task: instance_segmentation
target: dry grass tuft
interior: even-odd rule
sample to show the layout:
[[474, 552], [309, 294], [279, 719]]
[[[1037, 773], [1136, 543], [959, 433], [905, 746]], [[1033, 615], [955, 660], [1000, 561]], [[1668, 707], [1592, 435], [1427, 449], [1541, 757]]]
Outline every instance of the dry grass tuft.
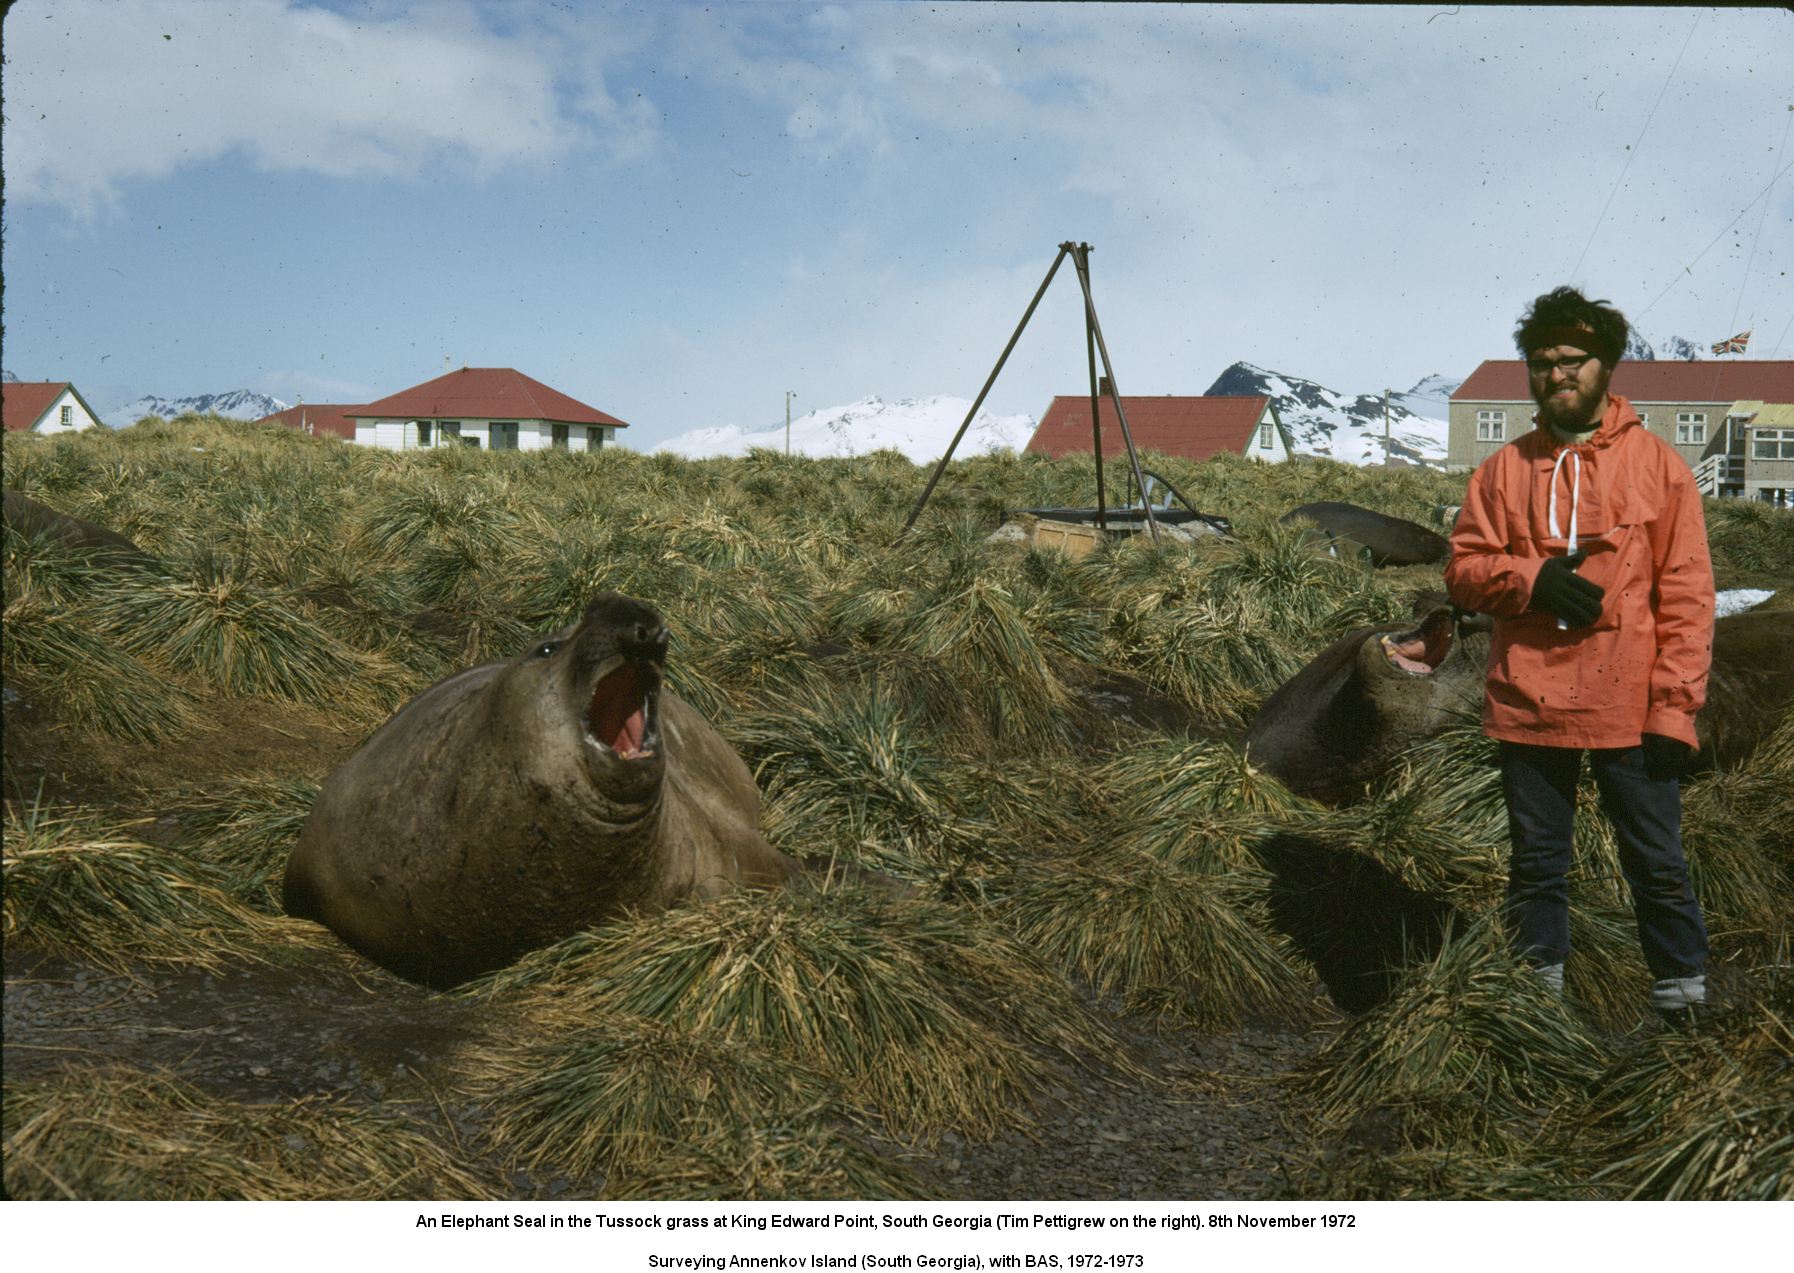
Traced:
[[1410, 970], [1388, 1002], [1358, 1018], [1308, 1065], [1298, 1086], [1324, 1127], [1340, 1132], [1375, 1116], [1392, 1120], [1391, 1140], [1409, 1149], [1452, 1148], [1488, 1159], [1511, 1151], [1533, 1134], [1549, 1111], [1577, 1098], [1599, 1073], [1607, 1058], [1600, 1044], [1526, 966], [1510, 955], [1496, 926], [1484, 923], [1452, 935], [1432, 963]]
[[835, 1080], [851, 1106], [878, 1115], [893, 1135], [927, 1141], [946, 1129], [983, 1139], [1026, 1117], [1034, 1094], [1059, 1065], [1122, 1061], [1117, 1044], [1064, 981], [1015, 939], [976, 915], [920, 900], [890, 901], [858, 888], [820, 890], [801, 883], [775, 895], [738, 894], [578, 935], [473, 984], [471, 993], [523, 993], [522, 1011], [551, 1036], [616, 1013], [644, 1017], [688, 1035], [762, 1050]]
[[306, 940], [306, 929], [255, 911], [229, 894], [222, 873], [171, 850], [152, 847], [129, 833], [135, 823], [113, 823], [90, 811], [23, 808], [9, 803], [4, 817], [4, 935], [7, 942], [78, 957], [108, 970], [126, 972], [139, 963], [217, 968], [231, 960], [264, 958], [269, 947]]
[[275, 1104], [249, 1104], [209, 1095], [171, 1076], [113, 1067], [70, 1071], [51, 1081], [6, 1086], [4, 1103], [5, 1188], [11, 1198], [162, 1201], [204, 1199], [257, 1200], [489, 1199], [496, 1196], [492, 1185], [466, 1171], [447, 1148], [398, 1117], [333, 1098], [311, 1097]]
[[739, 1125], [707, 1129], [693, 1137], [664, 1145], [653, 1161], [619, 1174], [606, 1195], [619, 1200], [696, 1201], [855, 1200], [923, 1200], [937, 1196], [907, 1168], [876, 1153], [857, 1138], [827, 1124], [800, 1122], [793, 1125]]

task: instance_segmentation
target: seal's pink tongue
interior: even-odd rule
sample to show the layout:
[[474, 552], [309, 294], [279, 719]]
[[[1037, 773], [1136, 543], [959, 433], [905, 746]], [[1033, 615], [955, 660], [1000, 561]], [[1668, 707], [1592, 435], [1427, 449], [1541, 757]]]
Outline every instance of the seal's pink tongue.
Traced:
[[644, 700], [634, 668], [626, 664], [602, 678], [595, 689], [588, 711], [588, 719], [594, 736], [625, 758], [632, 758], [642, 752], [645, 725]]

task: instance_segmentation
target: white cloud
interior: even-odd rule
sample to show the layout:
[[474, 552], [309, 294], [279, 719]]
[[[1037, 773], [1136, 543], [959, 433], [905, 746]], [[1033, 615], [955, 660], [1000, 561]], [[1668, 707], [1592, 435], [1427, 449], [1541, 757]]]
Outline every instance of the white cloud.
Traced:
[[621, 157], [639, 153], [652, 142], [653, 114], [640, 103], [614, 103], [591, 67], [582, 68], [577, 122], [558, 103], [555, 82], [566, 52], [537, 32], [497, 35], [461, 4], [433, 3], [405, 15], [352, 17], [280, 0], [238, 0], [229, 6], [180, 0], [58, 0], [16, 5], [7, 15], [5, 175], [9, 199], [62, 205], [84, 216], [116, 201], [123, 186], [238, 153], [265, 170], [313, 172], [337, 178], [407, 176], [447, 158], [478, 178], [564, 154], [592, 137]]

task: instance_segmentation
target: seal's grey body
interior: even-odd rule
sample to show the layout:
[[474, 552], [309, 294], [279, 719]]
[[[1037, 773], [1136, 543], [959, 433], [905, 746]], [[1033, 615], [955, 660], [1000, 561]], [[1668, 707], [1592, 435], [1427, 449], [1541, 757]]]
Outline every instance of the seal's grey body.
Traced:
[[109, 529], [56, 510], [13, 489], [5, 489], [0, 495], [5, 525], [21, 536], [42, 536], [75, 551], [82, 552], [116, 565], [155, 571], [159, 563], [128, 538]]
[[[1357, 630], [1330, 645], [1265, 701], [1248, 728], [1245, 741], [1248, 758], [1298, 792], [1336, 803], [1357, 798], [1384, 776], [1399, 753], [1456, 717], [1475, 716], [1481, 703], [1489, 645], [1486, 620], [1439, 608], [1411, 628], [1389, 625]], [[1794, 705], [1794, 611], [1755, 612], [1722, 618], [1716, 624], [1706, 704], [1694, 720], [1701, 745], [1697, 766], [1729, 768], [1741, 762]]]
[[1442, 561], [1449, 553], [1449, 544], [1444, 538], [1423, 526], [1345, 502], [1320, 501], [1301, 505], [1282, 516], [1279, 522], [1290, 523], [1305, 520], [1313, 522], [1342, 553], [1365, 551], [1374, 566], [1418, 564]]
[[326, 780], [287, 866], [284, 900], [289, 913], [321, 921], [367, 957], [410, 979], [442, 987], [509, 963], [522, 953], [627, 911], [660, 909], [689, 896], [709, 896], [737, 885], [782, 885], [796, 868], [758, 833], [758, 791], [739, 756], [694, 709], [660, 687], [667, 633], [658, 613], [639, 601], [608, 592], [591, 603], [580, 623], [507, 662], [482, 665], [439, 682], [399, 711]]

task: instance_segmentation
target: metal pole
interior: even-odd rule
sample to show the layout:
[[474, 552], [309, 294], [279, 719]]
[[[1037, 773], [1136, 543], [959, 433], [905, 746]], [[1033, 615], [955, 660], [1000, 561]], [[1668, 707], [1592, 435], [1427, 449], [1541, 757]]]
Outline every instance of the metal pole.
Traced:
[[791, 399], [794, 395], [792, 391], [786, 390], [785, 395], [785, 455], [790, 455], [790, 427], [791, 423], [790, 406]]
[[1097, 505], [1097, 528], [1106, 535], [1106, 503], [1099, 409], [1099, 395], [1094, 334], [1089, 310], [1086, 306], [1086, 337], [1090, 400], [1096, 475]]
[[1026, 326], [1071, 245], [1061, 243], [1060, 250], [973, 404], [935, 469], [930, 479], [895, 541], [900, 542], [909, 532], [942, 475], [956, 448], [965, 433]]
[[1386, 386], [1383, 402], [1384, 440], [1385, 444], [1384, 457], [1384, 467], [1388, 467], [1390, 460], [1390, 425], [1389, 410], [1391, 390]]
[[1062, 253], [1067, 250], [1075, 251], [1074, 261], [1085, 300], [1087, 321], [1094, 335], [1109, 383], [1110, 391], [1129, 458], [1135, 487], [1141, 492], [1146, 520], [1155, 546], [1160, 543], [1159, 529], [1149, 503], [1144, 497], [1144, 480], [1119, 392], [1119, 388], [1094, 307], [1088, 275], [1088, 243], [1061, 244]]

